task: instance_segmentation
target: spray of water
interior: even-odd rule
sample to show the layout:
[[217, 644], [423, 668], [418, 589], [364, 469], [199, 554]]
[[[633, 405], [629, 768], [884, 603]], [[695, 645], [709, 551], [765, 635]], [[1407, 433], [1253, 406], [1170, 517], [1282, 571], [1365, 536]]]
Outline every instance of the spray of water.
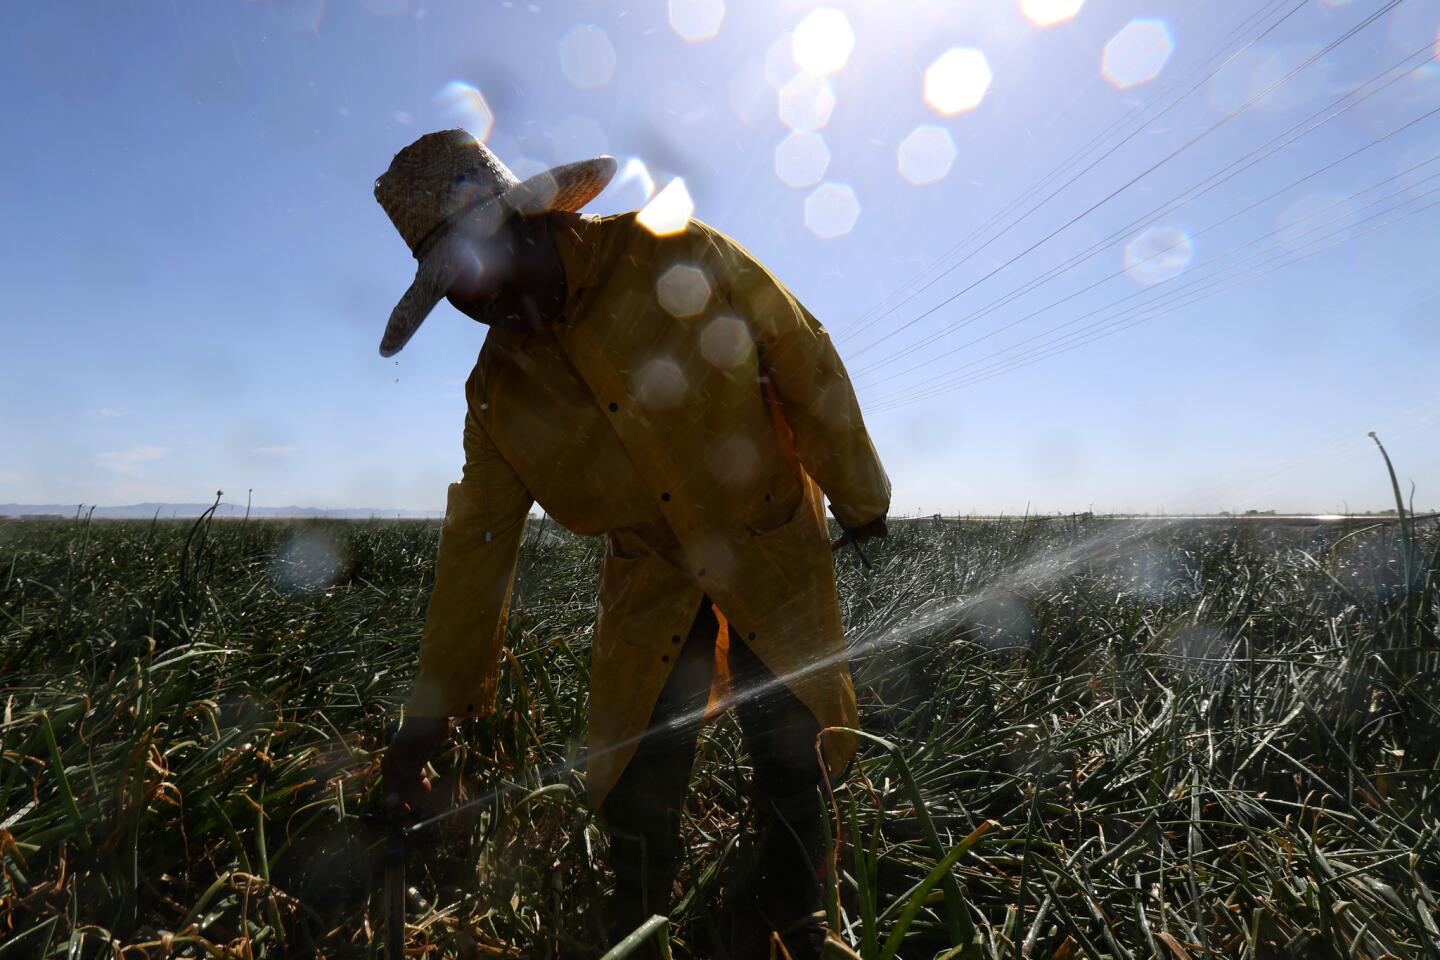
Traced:
[[[1018, 591], [1037, 588], [1073, 572], [1077, 568], [1154, 535], [1156, 531], [1185, 521], [1146, 520], [1113, 523], [1082, 540], [1031, 559], [991, 581], [974, 594], [916, 610], [887, 625], [872, 625], [863, 635], [853, 636], [843, 652], [814, 660], [801, 669], [767, 679], [732, 694], [720, 703], [724, 710], [862, 654], [908, 645], [921, 638], [960, 624], [979, 606], [1003, 601]], [[499, 786], [483, 795], [406, 827], [411, 834], [474, 807], [491, 804], [501, 796], [533, 788], [513, 783]], [[653, 728], [589, 754], [593, 757], [615, 753], [635, 745], [653, 729], [676, 729], [699, 721], [705, 712], [705, 707], [670, 718], [663, 727]], [[577, 762], [567, 760], [539, 770], [541, 780], [563, 775], [575, 768]]]

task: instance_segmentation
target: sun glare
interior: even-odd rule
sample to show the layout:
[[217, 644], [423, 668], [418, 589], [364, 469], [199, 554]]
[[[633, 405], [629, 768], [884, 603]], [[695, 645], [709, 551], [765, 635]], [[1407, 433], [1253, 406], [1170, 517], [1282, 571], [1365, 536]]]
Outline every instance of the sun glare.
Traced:
[[818, 7], [805, 16], [796, 27], [791, 37], [791, 54], [795, 64], [807, 73], [823, 76], [837, 73], [844, 68], [853, 50], [855, 37], [846, 15], [841, 11], [825, 7]]
[[1084, 0], [1021, 0], [1021, 12], [1034, 25], [1040, 27], [1049, 27], [1073, 18], [1082, 8]]
[[948, 50], [932, 63], [924, 75], [924, 99], [931, 108], [943, 115], [952, 115], [974, 109], [981, 103], [993, 79], [993, 75], [983, 52], [977, 49], [956, 47]]
[[651, 199], [636, 217], [638, 223], [654, 234], [662, 236], [684, 232], [694, 211], [694, 204], [682, 179], [678, 177], [673, 179]]

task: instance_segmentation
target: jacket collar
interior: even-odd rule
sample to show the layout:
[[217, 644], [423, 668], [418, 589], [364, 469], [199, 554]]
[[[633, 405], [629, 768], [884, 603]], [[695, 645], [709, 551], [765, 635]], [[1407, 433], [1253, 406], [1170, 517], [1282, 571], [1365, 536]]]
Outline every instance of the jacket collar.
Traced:
[[603, 273], [605, 245], [602, 241], [604, 233], [599, 218], [573, 213], [554, 213], [554, 240], [564, 269], [567, 291], [563, 313], [567, 320], [572, 319], [584, 291], [598, 284]]
[[[552, 234], [565, 276], [566, 290], [565, 302], [559, 316], [552, 319], [549, 326], [552, 335], [568, 328], [582, 311], [585, 291], [599, 284], [604, 274], [607, 244], [601, 241], [608, 235], [599, 218], [569, 212], [552, 212]], [[488, 328], [485, 343], [488, 349], [520, 357], [533, 334], [493, 326]]]

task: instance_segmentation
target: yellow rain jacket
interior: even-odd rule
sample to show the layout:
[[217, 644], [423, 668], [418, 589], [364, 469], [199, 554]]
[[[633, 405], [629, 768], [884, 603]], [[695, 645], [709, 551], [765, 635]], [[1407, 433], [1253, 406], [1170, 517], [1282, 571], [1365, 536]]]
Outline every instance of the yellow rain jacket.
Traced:
[[[555, 234], [569, 289], [562, 316], [541, 334], [490, 329], [467, 387], [463, 480], [451, 485], [409, 711], [419, 716], [472, 716], [491, 712], [518, 550], [531, 504], [537, 501], [556, 522], [581, 535], [607, 535], [592, 653], [586, 780], [590, 803], [598, 809], [628, 763], [701, 601], [708, 593], [730, 626], [824, 725], [855, 725], [856, 705], [843, 638], [822, 495], [844, 525], [859, 526], [888, 512], [890, 485], [864, 424], [848, 378], [824, 328], [772, 275], [730, 237], [695, 220], [681, 233], [657, 237], [629, 213], [603, 218], [557, 213]], [[841, 771], [856, 749], [852, 737], [826, 737], [825, 760], [833, 775]]]

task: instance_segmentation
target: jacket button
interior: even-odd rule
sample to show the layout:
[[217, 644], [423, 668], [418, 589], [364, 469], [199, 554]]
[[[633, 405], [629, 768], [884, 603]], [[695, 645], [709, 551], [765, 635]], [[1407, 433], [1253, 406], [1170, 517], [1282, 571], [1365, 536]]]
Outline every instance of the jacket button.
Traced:
[[661, 493], [660, 498], [663, 501], [669, 501], [671, 498], [671, 494], [667, 491]]
[[755, 632], [750, 632], [747, 636], [747, 640], [753, 641], [755, 638]]
[[705, 568], [700, 568], [697, 572], [697, 576], [705, 576], [706, 572]]
[[662, 662], [667, 662], [671, 659], [670, 658], [668, 654], [666, 655], [662, 655], [661, 660], [662, 658]]
[[467, 709], [466, 707], [467, 712], [473, 712], [474, 708], [473, 704], [467, 704]]
[[676, 644], [680, 643], [681, 639], [680, 635], [672, 635], [672, 643]]
[[612, 402], [608, 404], [608, 409], [612, 412], [618, 411], [618, 403]]
[[768, 491], [765, 495], [765, 501], [769, 502], [772, 500], [772, 496]]

